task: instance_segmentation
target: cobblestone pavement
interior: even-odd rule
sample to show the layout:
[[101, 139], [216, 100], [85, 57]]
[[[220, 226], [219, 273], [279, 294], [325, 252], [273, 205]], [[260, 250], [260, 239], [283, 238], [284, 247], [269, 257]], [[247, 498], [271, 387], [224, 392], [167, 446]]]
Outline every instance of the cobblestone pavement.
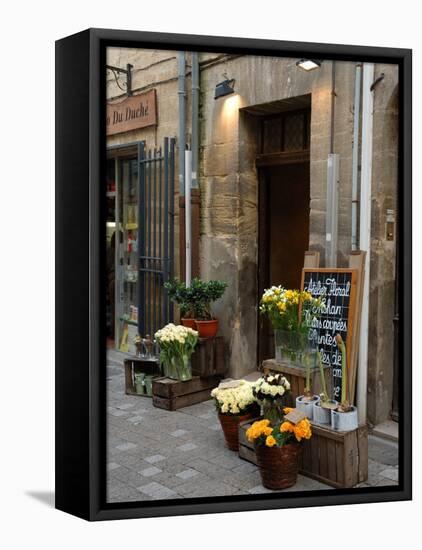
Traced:
[[[107, 370], [108, 405], [107, 502], [121, 502], [262, 493], [273, 492], [262, 487], [258, 468], [225, 447], [223, 435], [212, 400], [171, 412], [153, 407], [151, 399], [146, 397], [128, 396], [124, 394], [124, 378], [122, 366], [110, 361]], [[397, 444], [370, 436], [369, 480], [361, 486], [392, 485], [397, 484], [398, 474], [397, 465], [398, 461]], [[332, 487], [306, 477], [299, 475], [297, 485], [284, 491], [328, 489]]]

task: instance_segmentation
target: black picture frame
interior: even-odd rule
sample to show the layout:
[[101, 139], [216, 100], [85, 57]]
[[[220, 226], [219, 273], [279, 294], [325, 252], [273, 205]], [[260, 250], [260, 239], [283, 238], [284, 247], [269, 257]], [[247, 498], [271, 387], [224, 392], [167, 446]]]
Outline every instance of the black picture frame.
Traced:
[[[408, 49], [327, 44], [98, 29], [89, 29], [56, 42], [56, 508], [88, 520], [99, 520], [208, 513], [407, 500], [412, 498], [411, 336], [412, 292], [411, 174], [412, 154], [412, 52]], [[255, 54], [263, 55], [394, 63], [399, 66], [399, 236], [400, 319], [399, 342], [399, 413], [400, 419], [399, 486], [319, 491], [202, 498], [119, 504], [105, 503], [105, 453], [106, 437], [105, 376], [104, 281], [101, 275], [105, 262], [105, 253], [101, 244], [105, 236], [103, 218], [105, 198], [99, 183], [104, 175], [106, 145], [104, 68], [106, 47], [118, 46]]]

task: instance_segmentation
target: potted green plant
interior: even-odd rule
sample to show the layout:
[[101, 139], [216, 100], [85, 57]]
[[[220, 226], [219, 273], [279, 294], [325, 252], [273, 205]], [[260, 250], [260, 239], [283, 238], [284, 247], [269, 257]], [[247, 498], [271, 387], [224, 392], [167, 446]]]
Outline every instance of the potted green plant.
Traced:
[[[257, 460], [263, 486], [272, 490], [280, 490], [293, 486], [297, 480], [301, 441], [312, 436], [311, 424], [306, 417], [295, 424], [287, 419], [283, 419], [274, 426], [270, 425], [269, 418], [254, 422], [246, 432], [247, 439], [254, 443]], [[293, 409], [285, 408], [285, 413], [289, 412]]]
[[337, 345], [341, 353], [342, 359], [342, 373], [341, 396], [341, 401], [336, 409], [331, 410], [331, 425], [332, 429], [342, 431], [348, 431], [356, 429], [358, 425], [357, 408], [350, 404], [348, 393], [348, 374], [347, 369], [346, 346], [340, 334], [336, 334], [336, 339]]
[[255, 398], [252, 391], [254, 383], [243, 380], [234, 380], [227, 382], [223, 382], [216, 388], [212, 390], [211, 395], [214, 399], [219, 419], [224, 435], [227, 447], [231, 450], [238, 451], [239, 447], [238, 433], [239, 431], [239, 423], [256, 417], [259, 413]]
[[187, 287], [185, 283], [181, 282], [176, 279], [171, 280], [171, 281], [164, 283], [164, 287], [167, 291], [170, 300], [177, 304], [180, 310], [180, 321], [183, 326], [186, 326], [192, 329], [196, 329], [196, 325], [194, 317], [194, 310], [192, 300], [192, 294], [191, 287]]
[[224, 292], [228, 285], [224, 281], [214, 280], [206, 282], [198, 278], [194, 278], [191, 283], [189, 291], [189, 295], [193, 309], [197, 329], [200, 337], [205, 338], [215, 337], [218, 330], [218, 319], [214, 318], [211, 311], [211, 304], [219, 299], [223, 296]]
[[322, 390], [319, 401], [314, 402], [313, 407], [313, 421], [322, 424], [330, 424], [331, 420], [331, 410], [337, 408], [338, 403], [335, 399], [330, 399], [328, 395], [323, 364], [322, 363], [321, 355], [318, 349], [317, 354], [318, 360], [320, 373]]

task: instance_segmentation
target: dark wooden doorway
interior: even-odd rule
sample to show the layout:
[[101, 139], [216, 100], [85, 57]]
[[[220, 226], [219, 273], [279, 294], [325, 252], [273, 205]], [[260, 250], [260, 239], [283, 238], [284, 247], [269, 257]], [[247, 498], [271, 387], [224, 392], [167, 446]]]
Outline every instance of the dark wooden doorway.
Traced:
[[[300, 288], [302, 271], [305, 251], [309, 249], [310, 187], [310, 109], [303, 109], [269, 116], [262, 119], [261, 128], [261, 151], [256, 160], [258, 172], [259, 190], [258, 269], [258, 290], [260, 299], [265, 289], [273, 285], [281, 285], [287, 288]], [[274, 357], [274, 338], [272, 326], [264, 316], [258, 315], [258, 359], [259, 365], [265, 359]]]
[[[259, 221], [258, 284], [260, 297], [265, 289], [273, 285], [281, 285], [287, 288], [300, 288], [302, 271], [305, 251], [309, 249], [309, 208], [310, 196], [309, 173], [309, 162], [260, 168], [259, 179], [260, 192], [259, 203]], [[259, 336], [258, 349], [259, 364], [263, 360], [274, 356], [273, 331], [271, 325], [266, 318], [260, 315], [258, 331]]]

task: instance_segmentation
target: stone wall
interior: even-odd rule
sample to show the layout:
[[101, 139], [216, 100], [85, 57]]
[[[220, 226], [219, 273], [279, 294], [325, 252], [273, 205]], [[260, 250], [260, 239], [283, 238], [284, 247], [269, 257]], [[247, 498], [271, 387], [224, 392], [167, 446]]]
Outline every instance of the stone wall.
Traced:
[[382, 73], [386, 76], [377, 86], [374, 93], [373, 152], [371, 231], [370, 296], [369, 319], [370, 333], [368, 367], [368, 417], [372, 424], [376, 424], [388, 418], [391, 409], [393, 377], [394, 333], [393, 327], [395, 284], [395, 272], [396, 238], [392, 241], [386, 239], [386, 218], [387, 210], [397, 211], [397, 191], [398, 149], [397, 145], [398, 127], [398, 67], [391, 65], [377, 65], [375, 69], [375, 79]]

